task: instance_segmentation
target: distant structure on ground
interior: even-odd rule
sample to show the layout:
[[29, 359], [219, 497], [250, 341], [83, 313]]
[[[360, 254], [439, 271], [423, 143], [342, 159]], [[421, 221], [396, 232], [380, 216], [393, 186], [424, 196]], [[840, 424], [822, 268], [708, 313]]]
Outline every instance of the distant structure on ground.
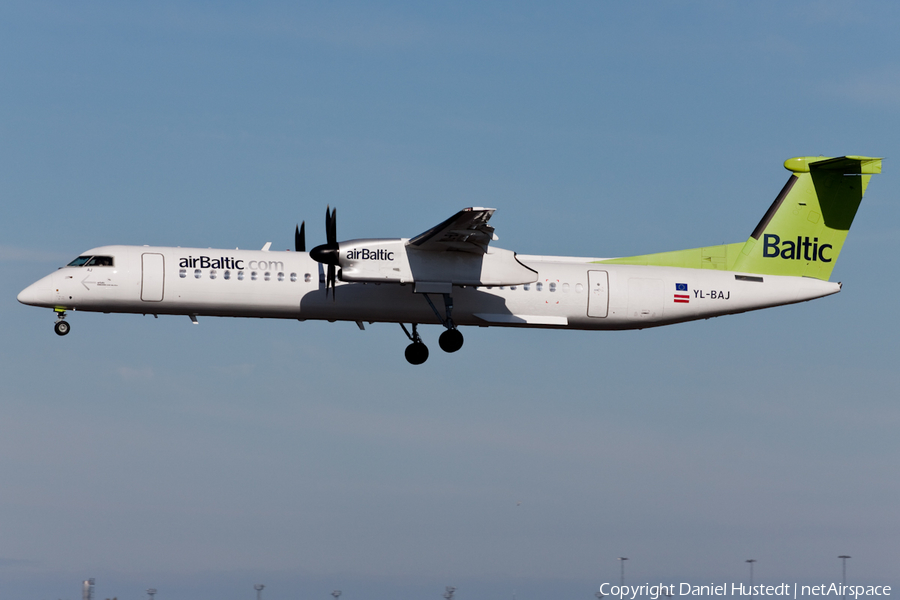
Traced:
[[93, 600], [93, 595], [95, 580], [94, 578], [90, 578], [90, 579], [83, 581], [82, 600]]

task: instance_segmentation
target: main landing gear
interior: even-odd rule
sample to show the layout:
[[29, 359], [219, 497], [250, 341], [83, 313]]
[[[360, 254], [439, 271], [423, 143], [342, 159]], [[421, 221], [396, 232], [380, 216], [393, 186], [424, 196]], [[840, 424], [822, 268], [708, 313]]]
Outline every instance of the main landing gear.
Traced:
[[63, 311], [57, 312], [58, 318], [54, 326], [54, 330], [56, 334], [60, 336], [64, 336], [68, 334], [70, 330], [70, 325], [65, 320], [65, 312]]
[[423, 343], [417, 329], [417, 324], [412, 324], [412, 334], [408, 331], [403, 323], [400, 324], [407, 336], [413, 342], [405, 349], [405, 357], [410, 364], [417, 365], [424, 363], [428, 359], [429, 353], [427, 346]]
[[441, 349], [448, 353], [452, 353], [455, 352], [461, 348], [464, 342], [463, 335], [454, 327], [443, 332], [439, 337], [439, 345]]
[[[453, 304], [450, 294], [443, 294], [445, 306], [445, 318], [441, 315], [427, 294], [422, 294], [446, 330], [439, 336], [439, 345], [442, 350], [448, 353], [456, 352], [461, 348], [464, 342], [463, 336], [451, 319]], [[401, 323], [402, 328], [412, 343], [406, 348], [405, 357], [410, 364], [417, 365], [424, 363], [430, 355], [417, 330], [417, 324], [412, 324], [412, 334], [408, 331], [405, 325]]]

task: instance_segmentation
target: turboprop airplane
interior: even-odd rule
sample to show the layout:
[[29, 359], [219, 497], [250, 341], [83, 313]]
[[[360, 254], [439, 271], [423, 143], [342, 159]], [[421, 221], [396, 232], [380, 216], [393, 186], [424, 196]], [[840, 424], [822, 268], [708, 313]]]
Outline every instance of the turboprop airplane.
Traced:
[[295, 251], [274, 252], [268, 242], [260, 251], [117, 245], [93, 248], [19, 293], [19, 302], [56, 311], [55, 332], [62, 337], [70, 332], [66, 311], [183, 315], [196, 324], [200, 316], [312, 319], [355, 322], [363, 330], [365, 323], [399, 323], [410, 341], [404, 355], [411, 364], [423, 364], [429, 355], [417, 326], [438, 323], [444, 327], [438, 343], [445, 352], [455, 352], [464, 345], [459, 326], [530, 327], [593, 330], [641, 329], [801, 302], [837, 293], [842, 284], [828, 281], [872, 174], [881, 173], [880, 158], [848, 156], [835, 158], [797, 157], [783, 163], [792, 175], [746, 242], [621, 258], [588, 258], [524, 255], [490, 245], [497, 238], [488, 222], [495, 209], [469, 207], [414, 238], [336, 240], [336, 210], [326, 209], [326, 243], [306, 252], [305, 226], [295, 228]]

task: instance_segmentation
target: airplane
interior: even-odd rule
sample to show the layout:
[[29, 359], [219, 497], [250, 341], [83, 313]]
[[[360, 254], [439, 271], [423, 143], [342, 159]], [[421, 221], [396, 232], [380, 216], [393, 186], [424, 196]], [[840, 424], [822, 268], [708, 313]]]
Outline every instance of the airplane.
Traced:
[[115, 245], [91, 248], [66, 265], [24, 289], [17, 297], [20, 303], [53, 309], [56, 314], [55, 332], [62, 337], [70, 332], [66, 311], [189, 316], [194, 325], [205, 316], [271, 318], [354, 322], [363, 330], [366, 323], [399, 323], [410, 342], [404, 356], [413, 366], [425, 363], [429, 353], [417, 326], [427, 323], [443, 326], [438, 345], [448, 354], [463, 346], [462, 326], [605, 330], [642, 329], [807, 301], [840, 292], [842, 284], [828, 281], [872, 174], [881, 173], [881, 158], [847, 156], [839, 157], [796, 157], [783, 163], [791, 177], [745, 242], [618, 258], [600, 258], [524, 255], [490, 244], [498, 239], [489, 221], [495, 209], [475, 207], [465, 209], [413, 238], [336, 240], [336, 209], [326, 208], [326, 242], [306, 252], [305, 223], [295, 229], [295, 251], [270, 251], [270, 241], [260, 251]]

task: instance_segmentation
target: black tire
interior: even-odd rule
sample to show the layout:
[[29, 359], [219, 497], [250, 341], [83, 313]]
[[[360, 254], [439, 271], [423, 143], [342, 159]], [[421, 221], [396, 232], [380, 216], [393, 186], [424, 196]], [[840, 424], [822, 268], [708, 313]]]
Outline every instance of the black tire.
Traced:
[[462, 346], [464, 341], [463, 336], [457, 329], [448, 329], [439, 336], [439, 344], [442, 350], [448, 353], [452, 353], [458, 351]]
[[408, 345], [405, 351], [405, 357], [410, 364], [419, 365], [425, 362], [429, 356], [429, 352], [426, 345], [418, 341]]
[[60, 336], [64, 336], [68, 334], [70, 330], [70, 325], [66, 321], [60, 320], [55, 323], [54, 328], [56, 334]]

